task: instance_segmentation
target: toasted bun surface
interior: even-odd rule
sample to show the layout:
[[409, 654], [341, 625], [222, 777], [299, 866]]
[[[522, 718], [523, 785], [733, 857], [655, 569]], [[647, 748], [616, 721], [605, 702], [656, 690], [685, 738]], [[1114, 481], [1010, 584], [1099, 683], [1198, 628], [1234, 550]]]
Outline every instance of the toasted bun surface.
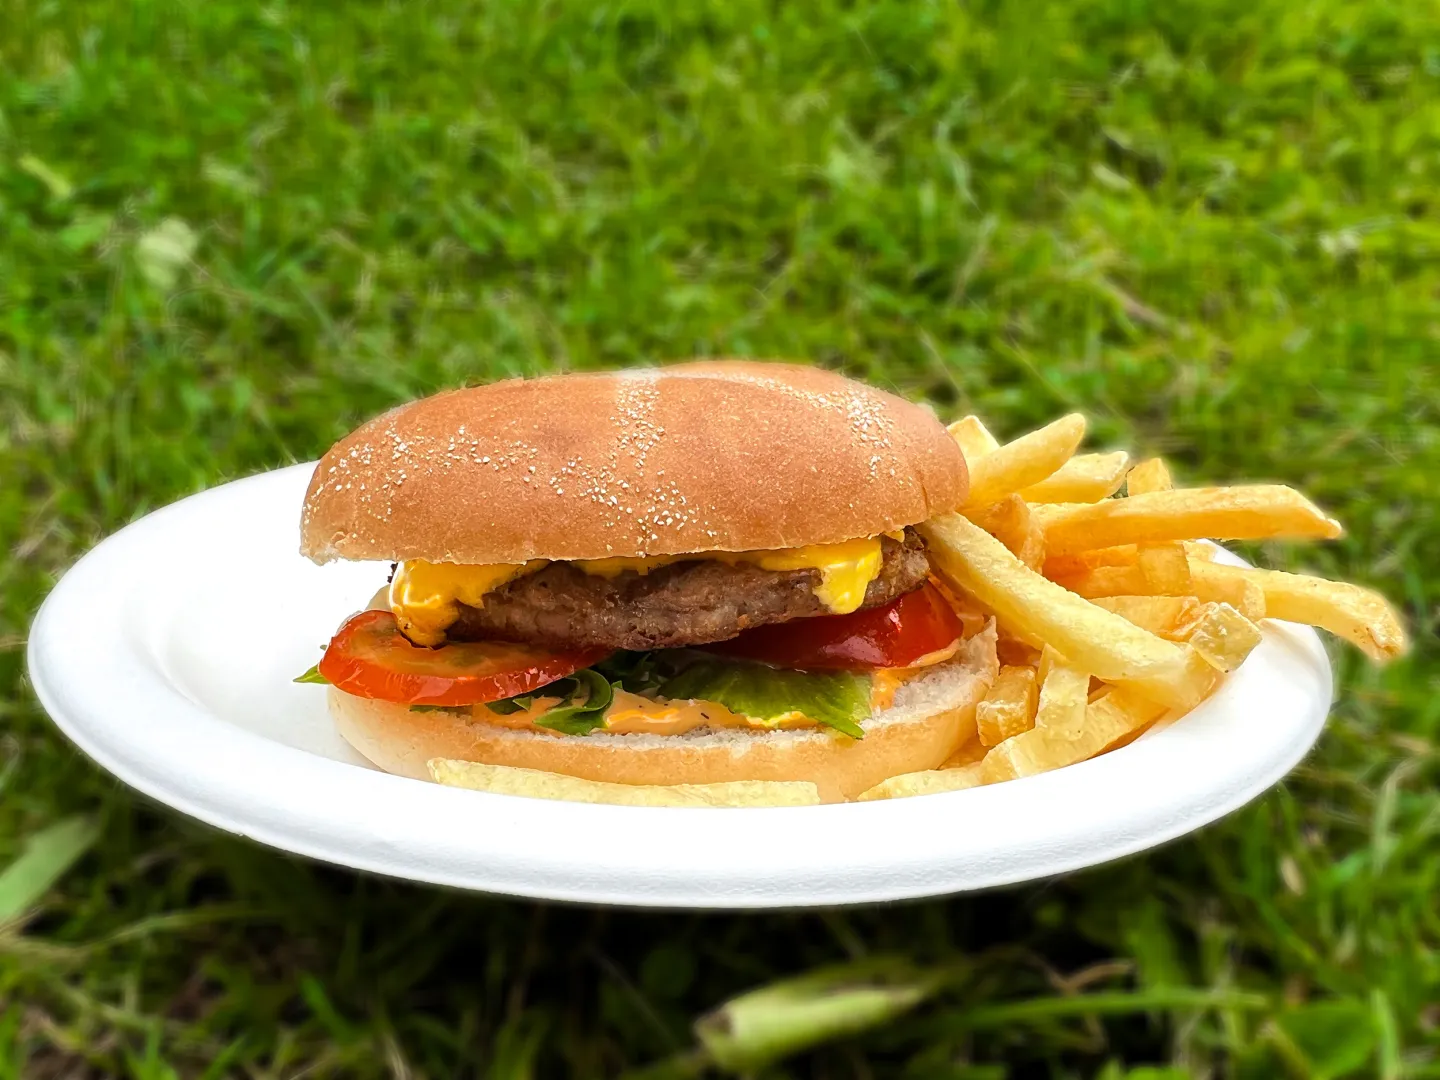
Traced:
[[795, 365], [713, 360], [653, 369], [517, 380], [444, 393], [397, 408], [360, 427], [325, 454], [313, 475], [302, 512], [302, 553], [315, 560], [407, 559], [480, 564], [785, 548], [870, 536], [918, 522], [962, 503], [969, 487], [963, 455], [940, 423], [920, 406], [828, 371]]
[[864, 722], [865, 739], [856, 741], [819, 729], [760, 732], [726, 729], [675, 736], [595, 734], [580, 737], [510, 729], [450, 713], [412, 711], [407, 706], [356, 697], [330, 687], [329, 706], [341, 735], [369, 760], [388, 772], [428, 781], [427, 760], [449, 758], [563, 773], [592, 780], [632, 784], [696, 784], [740, 780], [812, 781], [825, 803], [851, 798], [893, 775], [935, 768], [974, 733], [974, 708], [997, 675], [994, 628], [971, 639], [956, 657], [898, 689], [893, 706]]

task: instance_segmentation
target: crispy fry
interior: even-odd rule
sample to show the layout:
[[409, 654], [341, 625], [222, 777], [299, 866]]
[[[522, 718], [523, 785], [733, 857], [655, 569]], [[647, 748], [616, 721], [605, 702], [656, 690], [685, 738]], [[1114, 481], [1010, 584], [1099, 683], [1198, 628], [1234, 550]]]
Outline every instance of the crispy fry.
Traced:
[[1080, 596], [1090, 599], [1126, 595], [1151, 595], [1150, 584], [1140, 567], [1136, 564], [1125, 566], [1103, 566], [1072, 576], [1064, 576], [1056, 579], [1066, 588]]
[[1183, 541], [1182, 545], [1190, 559], [1211, 562], [1215, 561], [1218, 548], [1214, 544], [1204, 541]]
[[1185, 712], [1200, 704], [1219, 684], [1220, 672], [1189, 644], [1181, 647], [1183, 663], [1181, 673], [1161, 677], [1153, 676], [1115, 681], [1115, 686], [1132, 690], [1160, 704]]
[[1123, 544], [1195, 539], [1333, 538], [1342, 534], [1341, 526], [1293, 489], [1276, 485], [1253, 485], [1228, 488], [1197, 488], [1155, 492], [1088, 504], [1042, 504], [1031, 509], [1045, 530], [1047, 550], [1054, 556]]
[[432, 778], [440, 784], [493, 793], [556, 800], [641, 806], [735, 807], [817, 805], [820, 801], [817, 786], [808, 782], [746, 780], [706, 784], [662, 786], [629, 785], [586, 780], [562, 774], [437, 757], [427, 763]]
[[1128, 496], [1172, 489], [1174, 485], [1169, 471], [1163, 459], [1157, 457], [1145, 460], [1131, 469], [1126, 479], [1126, 488]]
[[941, 765], [940, 769], [954, 769], [977, 763], [982, 760], [989, 749], [975, 737], [971, 737], [947, 758]]
[[1079, 414], [1071, 414], [1002, 446], [970, 463], [970, 495], [965, 507], [972, 509], [984, 506], [1039, 482], [1052, 475], [1072, 456], [1084, 436], [1086, 425], [1084, 417]]
[[979, 508], [966, 515], [998, 539], [1031, 569], [1039, 570], [1044, 561], [1044, 533], [1035, 521], [1028, 505], [1019, 495], [1012, 494], [986, 506]]
[[1038, 674], [1040, 686], [1034, 727], [1056, 731], [1059, 736], [1070, 739], [1079, 738], [1083, 730], [1091, 677], [1084, 671], [1069, 664], [1052, 648], [1047, 647], [1042, 657]]
[[863, 792], [857, 797], [857, 801], [868, 801], [916, 796], [962, 790], [983, 785], [980, 762], [975, 762], [962, 767], [916, 772], [891, 777]]
[[1036, 670], [1031, 667], [1006, 666], [1002, 668], [995, 682], [976, 708], [976, 723], [979, 740], [983, 745], [992, 746], [1034, 725], [1036, 709]]
[[1066, 738], [1053, 729], [1038, 727], [1009, 739], [992, 748], [981, 764], [981, 775], [983, 783], [993, 783], [1033, 775], [1088, 759], [1109, 748], [1120, 740], [1155, 721], [1166, 711], [1164, 707], [1137, 693], [1121, 688], [1111, 688], [1086, 707], [1083, 729], [1078, 738]]
[[994, 538], [959, 514], [943, 514], [918, 527], [928, 543], [932, 562], [940, 575], [993, 611], [1010, 631], [1038, 646], [1052, 645], [1074, 664], [1103, 679], [1179, 676], [1187, 667], [1183, 650], [1092, 604], [1030, 570]]
[[1057, 579], [1068, 589], [1091, 600], [1130, 595], [1145, 596], [1165, 595], [1190, 596], [1202, 602], [1227, 602], [1252, 621], [1265, 617], [1266, 609], [1263, 591], [1250, 581], [1206, 573], [1211, 564], [1191, 560], [1189, 580], [1159, 587], [1137, 566], [1103, 566], [1074, 576]]
[[1108, 453], [1076, 454], [1049, 477], [1022, 490], [1019, 494], [1028, 502], [1041, 503], [1094, 502], [1114, 494], [1125, 481], [1129, 455], [1123, 450]]
[[1192, 562], [1191, 567], [1197, 583], [1229, 582], [1242, 581], [1258, 587], [1263, 593], [1265, 614], [1269, 617], [1317, 626], [1353, 643], [1374, 660], [1386, 661], [1404, 654], [1409, 648], [1402, 622], [1392, 606], [1379, 594], [1360, 586], [1316, 577], [1275, 571]]
[[969, 415], [949, 425], [947, 430], [959, 445], [969, 465], [998, 448], [1000, 444], [979, 419], [973, 415]]
[[1255, 621], [1267, 616], [1268, 612], [1264, 591], [1256, 582], [1243, 578], [1211, 573], [1216, 564], [1189, 556], [1191, 572], [1189, 587], [1187, 591], [1203, 602], [1228, 604], [1249, 620]]
[[1177, 543], [1143, 544], [1138, 546], [1137, 564], [1148, 586], [1144, 591], [1153, 594], [1179, 596], [1189, 594], [1191, 581], [1188, 559], [1182, 546]]
[[1125, 618], [1132, 623], [1168, 640], [1185, 641], [1184, 631], [1197, 614], [1201, 605], [1199, 600], [1192, 596], [1121, 595], [1094, 598], [1092, 602]]
[[1131, 566], [1138, 560], [1138, 546], [1129, 544], [1059, 555], [1047, 554], [1043, 569], [1044, 576], [1056, 580], [1076, 576], [1097, 568], [1111, 566]]
[[1231, 606], [1223, 603], [1204, 604], [1187, 628], [1187, 643], [1205, 660], [1219, 671], [1228, 673], [1236, 668], [1261, 641], [1261, 629]]

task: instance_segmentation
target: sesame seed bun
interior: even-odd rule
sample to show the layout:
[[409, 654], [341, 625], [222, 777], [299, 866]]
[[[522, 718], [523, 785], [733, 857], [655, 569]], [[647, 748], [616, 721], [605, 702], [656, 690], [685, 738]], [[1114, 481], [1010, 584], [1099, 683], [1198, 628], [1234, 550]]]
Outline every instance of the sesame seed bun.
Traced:
[[942, 426], [925, 408], [831, 372], [804, 366], [737, 361], [706, 361], [663, 368], [514, 380], [439, 394], [398, 408], [365, 424], [330, 450], [315, 469], [303, 507], [301, 552], [317, 562], [344, 559], [406, 560], [484, 564], [785, 548], [870, 536], [913, 524], [963, 503], [968, 485], [964, 456]]
[[956, 656], [898, 688], [892, 705], [862, 723], [866, 737], [855, 741], [821, 728], [774, 731], [702, 728], [683, 735], [614, 734], [599, 732], [584, 736], [566, 736], [543, 730], [518, 730], [451, 713], [412, 710], [406, 705], [362, 698], [329, 688], [329, 707], [340, 734], [371, 762], [391, 773], [428, 781], [428, 760], [447, 758], [555, 772], [592, 780], [641, 785], [697, 784], [741, 780], [808, 781], [816, 784], [823, 802], [851, 799], [891, 776], [936, 768], [975, 734], [975, 708], [997, 675], [996, 638], [993, 624], [967, 641]]

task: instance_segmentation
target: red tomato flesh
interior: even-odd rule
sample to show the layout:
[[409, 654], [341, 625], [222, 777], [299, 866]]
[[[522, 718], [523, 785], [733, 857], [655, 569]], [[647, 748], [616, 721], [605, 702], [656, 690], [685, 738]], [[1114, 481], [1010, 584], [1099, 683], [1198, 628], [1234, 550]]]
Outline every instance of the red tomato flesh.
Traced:
[[418, 647], [403, 636], [391, 611], [366, 610], [350, 618], [334, 636], [318, 666], [319, 673], [337, 688], [356, 696], [406, 704], [449, 706], [471, 705], [528, 693], [600, 660], [610, 652], [604, 648], [558, 653], [527, 645], [502, 642], [451, 642], [436, 648]]
[[796, 669], [841, 669], [856, 670], [910, 666], [926, 655], [948, 648], [962, 635], [961, 621], [937, 589], [927, 584], [889, 604], [844, 615], [818, 616], [746, 630], [735, 638], [706, 647], [714, 651]]

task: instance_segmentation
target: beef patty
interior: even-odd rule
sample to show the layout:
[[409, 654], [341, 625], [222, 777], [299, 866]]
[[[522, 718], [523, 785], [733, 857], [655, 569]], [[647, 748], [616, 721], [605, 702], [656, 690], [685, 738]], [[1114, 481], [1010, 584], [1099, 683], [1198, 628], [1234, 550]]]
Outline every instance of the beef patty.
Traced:
[[[555, 563], [487, 594], [482, 608], [462, 606], [460, 618], [447, 632], [452, 640], [500, 639], [535, 643], [557, 648], [605, 647], [636, 650], [694, 645], [731, 638], [747, 628], [830, 613], [814, 593], [822, 578], [817, 570], [769, 571], [747, 563], [730, 564], [699, 559], [667, 565], [643, 575], [630, 570], [612, 579], [588, 574], [568, 563]], [[922, 539], [907, 528], [903, 543], [887, 536], [881, 538], [883, 563], [878, 576], [869, 583], [862, 607], [880, 606], [924, 584], [929, 569]]]

